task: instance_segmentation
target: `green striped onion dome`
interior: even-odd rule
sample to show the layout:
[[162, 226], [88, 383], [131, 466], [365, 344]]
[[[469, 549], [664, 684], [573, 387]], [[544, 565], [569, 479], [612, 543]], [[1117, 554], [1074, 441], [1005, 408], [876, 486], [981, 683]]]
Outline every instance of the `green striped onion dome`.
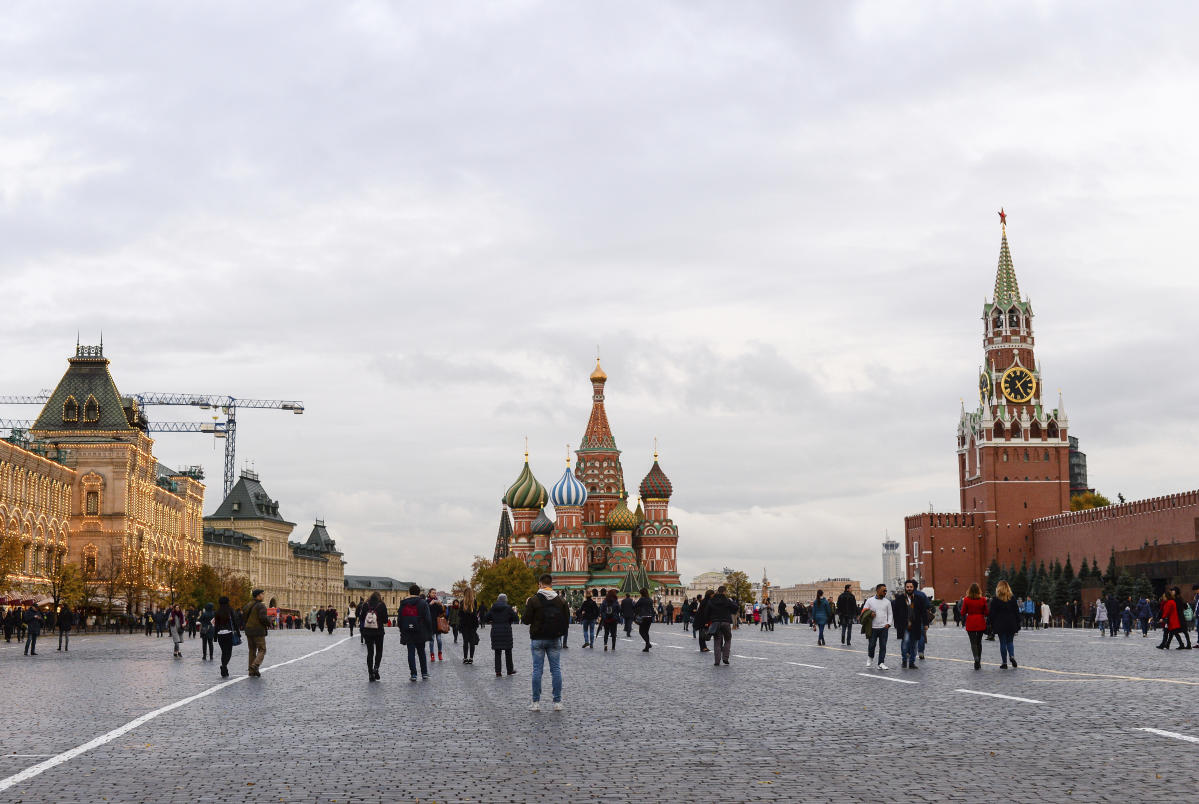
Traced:
[[523, 469], [517, 479], [507, 491], [504, 497], [504, 501], [511, 509], [536, 509], [543, 506], [547, 498], [546, 489], [536, 479], [533, 475], [526, 459]]

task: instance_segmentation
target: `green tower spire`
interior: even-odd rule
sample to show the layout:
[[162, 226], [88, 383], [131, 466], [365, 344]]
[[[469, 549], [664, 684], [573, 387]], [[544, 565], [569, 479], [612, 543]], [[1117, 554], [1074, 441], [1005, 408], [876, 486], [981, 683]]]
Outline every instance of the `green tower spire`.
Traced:
[[1020, 294], [1017, 279], [1013, 265], [1006, 236], [1006, 214], [1001, 211], [1002, 229], [1002, 237], [994, 293], [994, 302], [996, 306], [1007, 307], [1012, 303], [1020, 301]]

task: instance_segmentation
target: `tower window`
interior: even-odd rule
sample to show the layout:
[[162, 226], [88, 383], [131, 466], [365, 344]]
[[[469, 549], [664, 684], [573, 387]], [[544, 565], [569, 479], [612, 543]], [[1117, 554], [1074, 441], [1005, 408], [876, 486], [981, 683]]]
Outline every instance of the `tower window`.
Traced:
[[1044, 450], [1043, 460], [1045, 461], [1049, 461], [1050, 459], [1050, 454], [1048, 450]]
[[1027, 462], [1030, 460], [1030, 455], [1029, 450], [1026, 449], [1024, 452], [1024, 461]]
[[1018, 312], [1014, 309], [1009, 312], [1008, 319], [1009, 328], [1015, 329], [1019, 327], [1020, 323], [1020, 318]]
[[99, 405], [94, 395], [90, 395], [85, 403], [83, 413], [83, 418], [85, 423], [94, 423], [99, 421], [100, 415]]
[[73, 395], [67, 397], [63, 404], [63, 422], [77, 422], [79, 419], [79, 406], [77, 401]]
[[94, 516], [98, 515], [99, 509], [99, 493], [96, 491], [87, 491], [85, 499], [85, 515]]

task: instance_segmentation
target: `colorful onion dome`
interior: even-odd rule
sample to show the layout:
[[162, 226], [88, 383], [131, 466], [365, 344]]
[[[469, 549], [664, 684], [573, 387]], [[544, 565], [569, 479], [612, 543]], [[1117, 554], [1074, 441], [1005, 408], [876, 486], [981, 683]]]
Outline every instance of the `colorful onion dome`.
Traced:
[[644, 499], [670, 499], [673, 490], [671, 482], [660, 467], [655, 452], [655, 458], [653, 466], [643, 480], [640, 486], [640, 496]]
[[615, 507], [610, 511], [606, 519], [607, 528], [611, 531], [631, 531], [635, 529], [638, 523], [633, 513], [629, 511], [625, 499], [622, 498]]
[[550, 492], [550, 499], [555, 507], [568, 506], [581, 506], [586, 502], [588, 495], [586, 488], [575, 476], [568, 465], [561, 479], [555, 483]]
[[597, 357], [596, 367], [590, 376], [591, 381], [606, 382], [607, 376], [600, 364], [600, 359]]
[[505, 495], [503, 500], [511, 509], [534, 509], [542, 506], [547, 498], [546, 490], [536, 479], [531, 472], [526, 454], [525, 463], [521, 472], [516, 481], [510, 486]]
[[531, 532], [536, 535], [551, 535], [555, 527], [554, 523], [547, 515], [543, 507], [531, 526]]

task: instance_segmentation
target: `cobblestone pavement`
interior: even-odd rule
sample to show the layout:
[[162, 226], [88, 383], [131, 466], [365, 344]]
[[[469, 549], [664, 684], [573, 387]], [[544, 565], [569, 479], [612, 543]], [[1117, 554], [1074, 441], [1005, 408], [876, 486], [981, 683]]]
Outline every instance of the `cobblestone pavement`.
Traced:
[[[1199, 739], [1199, 651], [1155, 651], [1157, 636], [1104, 639], [1089, 631], [1023, 631], [1015, 640], [1020, 670], [998, 670], [998, 642], [986, 642], [984, 669], [974, 672], [964, 631], [934, 626], [920, 670], [899, 670], [898, 645], [889, 645], [889, 672], [867, 670], [861, 634], [845, 649], [831, 631], [824, 649], [805, 625], [780, 626], [772, 633], [744, 627], [734, 633], [732, 665], [717, 669], [680, 627], [653, 626], [651, 653], [622, 636], [616, 653], [582, 649], [577, 625], [564, 655], [566, 711], [529, 713], [530, 662], [524, 628], [517, 629], [517, 676], [495, 679], [485, 630], [476, 664], [466, 667], [452, 644], [427, 682], [409, 683], [404, 649], [389, 631], [380, 684], [367, 682], [363, 646], [343, 629], [332, 636], [299, 631], [271, 634], [263, 679], [244, 679], [245, 646], [235, 649], [233, 682], [221, 685], [215, 663], [201, 663], [199, 640], [185, 641], [183, 660], [172, 660], [169, 639], [138, 636], [77, 636], [66, 654], [45, 639], [37, 658], [24, 658], [19, 645], [0, 643], [0, 667], [7, 691], [0, 713], [0, 802], [316, 802], [991, 801], [1161, 801], [1185, 797], [1199, 744], [1143, 728]], [[130, 727], [134, 720], [204, 692], [209, 693]], [[96, 747], [63, 757], [104, 734]], [[19, 779], [28, 769], [56, 762], [42, 772]], [[543, 699], [548, 710], [549, 668]]]

